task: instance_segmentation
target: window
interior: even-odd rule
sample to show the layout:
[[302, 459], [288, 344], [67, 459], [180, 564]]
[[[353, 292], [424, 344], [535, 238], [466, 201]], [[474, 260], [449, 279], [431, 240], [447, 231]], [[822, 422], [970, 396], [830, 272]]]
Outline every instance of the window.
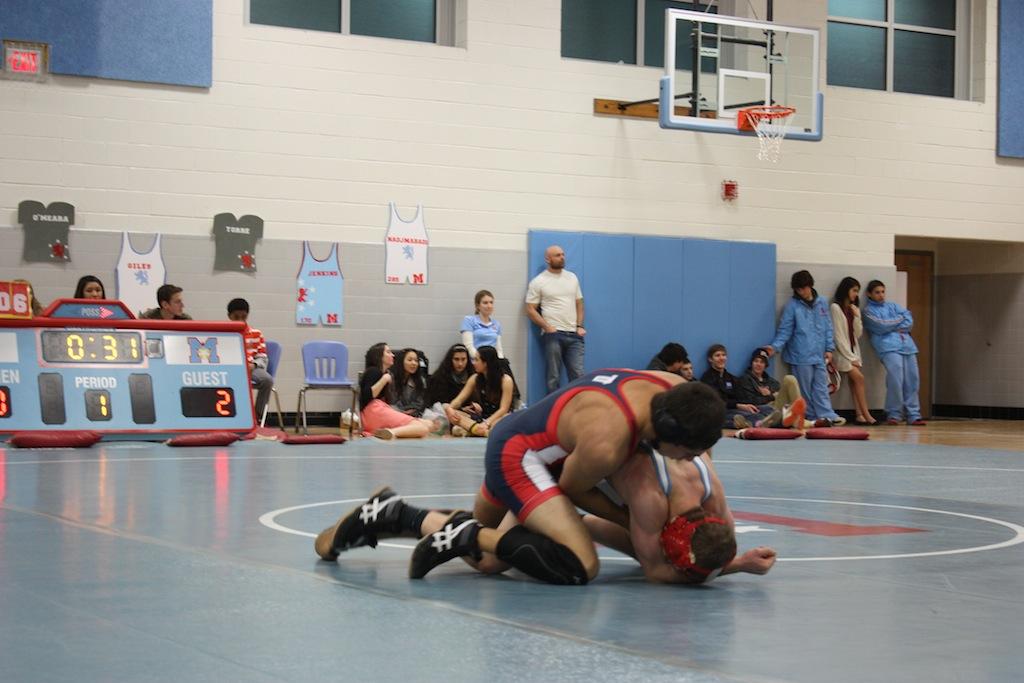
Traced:
[[967, 99], [968, 95], [967, 28], [970, 0], [829, 0], [827, 83], [833, 85]]
[[454, 44], [454, 18], [455, 0], [301, 0], [249, 0], [249, 23], [298, 28], [346, 34], [382, 37], [450, 45]]
[[[709, 7], [707, 3], [683, 2], [671, 0], [562, 0], [561, 17], [561, 56], [566, 57], [660, 67], [664, 65], [664, 16], [666, 8], [718, 13], [717, 5]], [[679, 70], [690, 70], [692, 66], [692, 51], [679, 41], [676, 63]], [[702, 60], [703, 71], [714, 72], [714, 60]]]

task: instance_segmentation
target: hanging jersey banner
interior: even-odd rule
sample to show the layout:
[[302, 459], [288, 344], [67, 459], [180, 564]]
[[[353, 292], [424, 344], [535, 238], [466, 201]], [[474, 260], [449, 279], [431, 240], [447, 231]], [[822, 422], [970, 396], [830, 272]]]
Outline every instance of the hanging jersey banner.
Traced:
[[392, 284], [403, 284], [407, 282], [416, 285], [426, 285], [428, 281], [428, 238], [424, 223], [422, 206], [418, 206], [414, 218], [407, 222], [401, 219], [394, 203], [389, 203], [389, 220], [385, 240], [386, 282]]
[[222, 271], [253, 272], [257, 270], [255, 257], [256, 243], [263, 235], [263, 219], [253, 215], [247, 215], [237, 218], [231, 213], [221, 213], [214, 216], [213, 233], [215, 240], [215, 256], [214, 269]]
[[122, 245], [116, 268], [117, 299], [121, 301], [136, 315], [143, 311], [157, 306], [156, 292], [159, 287], [166, 283], [166, 271], [161, 252], [161, 235], [157, 234], [151, 248], [145, 252], [137, 252], [132, 245], [128, 232], [123, 232], [122, 237]]
[[18, 212], [19, 221], [24, 229], [24, 239], [23, 260], [27, 262], [54, 262], [65, 263], [71, 260], [69, 245], [69, 231], [75, 220], [75, 210], [71, 204], [64, 202], [53, 202], [48, 207], [37, 201], [26, 200], [19, 203]]
[[296, 282], [296, 324], [315, 325], [320, 323], [326, 326], [341, 326], [343, 319], [343, 295], [344, 281], [338, 256], [338, 244], [334, 243], [327, 258], [321, 261], [314, 257], [307, 242], [303, 242], [303, 255]]

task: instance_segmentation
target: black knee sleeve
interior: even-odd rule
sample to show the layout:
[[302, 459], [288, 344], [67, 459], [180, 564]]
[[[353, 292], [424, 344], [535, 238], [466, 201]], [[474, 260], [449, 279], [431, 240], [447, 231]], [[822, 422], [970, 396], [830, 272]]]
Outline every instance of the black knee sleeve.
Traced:
[[496, 554], [498, 558], [532, 577], [552, 584], [565, 585], [584, 585], [588, 583], [588, 576], [580, 559], [567, 547], [552, 540], [547, 537], [533, 532], [523, 526], [516, 526], [504, 534], [497, 545]]

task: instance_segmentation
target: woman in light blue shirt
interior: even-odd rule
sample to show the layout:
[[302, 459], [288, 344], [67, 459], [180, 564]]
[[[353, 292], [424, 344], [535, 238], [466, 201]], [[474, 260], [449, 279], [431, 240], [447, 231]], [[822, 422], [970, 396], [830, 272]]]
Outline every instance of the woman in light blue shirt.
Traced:
[[492, 293], [487, 290], [481, 290], [476, 293], [474, 300], [476, 314], [465, 316], [460, 329], [462, 341], [469, 351], [470, 357], [474, 359], [478, 356], [477, 349], [482, 346], [493, 346], [496, 350], [499, 358], [504, 358], [501, 342], [501, 336], [502, 328], [500, 322], [492, 318], [494, 307], [494, 298]]

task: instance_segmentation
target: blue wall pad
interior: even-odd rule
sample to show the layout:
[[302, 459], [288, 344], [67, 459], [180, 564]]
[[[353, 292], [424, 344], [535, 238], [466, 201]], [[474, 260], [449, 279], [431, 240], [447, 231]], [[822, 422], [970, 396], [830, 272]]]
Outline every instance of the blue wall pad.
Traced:
[[1021, 112], [1024, 111], [1024, 44], [1020, 37], [1024, 27], [1024, 2], [1003, 0], [999, 4], [998, 33], [998, 104], [997, 127], [997, 155], [1007, 157], [1024, 158], [1024, 133], [1019, 124]]
[[[720, 342], [729, 347], [729, 370], [738, 375], [745, 371], [753, 349], [771, 341], [775, 326], [776, 253], [774, 244], [712, 240], [547, 231], [530, 231], [528, 241], [528, 274], [531, 278], [544, 269], [544, 251], [554, 243], [565, 249], [568, 269], [576, 273], [583, 289], [587, 327], [585, 367], [588, 371], [604, 367], [643, 367], [670, 340], [686, 346], [698, 376], [706, 369], [705, 352], [710, 344]], [[545, 395], [545, 364], [539, 332], [532, 323], [528, 344], [527, 398], [531, 404]]]
[[683, 257], [683, 240], [676, 238], [646, 237], [635, 237], [633, 280], [634, 301], [632, 341], [633, 353], [626, 366], [634, 368], [645, 368], [667, 341], [676, 340], [671, 336], [683, 329], [683, 300], [680, 294], [683, 289], [683, 269], [679, 267]]
[[0, 0], [0, 38], [50, 43], [51, 73], [210, 88], [212, 81], [212, 0]]

